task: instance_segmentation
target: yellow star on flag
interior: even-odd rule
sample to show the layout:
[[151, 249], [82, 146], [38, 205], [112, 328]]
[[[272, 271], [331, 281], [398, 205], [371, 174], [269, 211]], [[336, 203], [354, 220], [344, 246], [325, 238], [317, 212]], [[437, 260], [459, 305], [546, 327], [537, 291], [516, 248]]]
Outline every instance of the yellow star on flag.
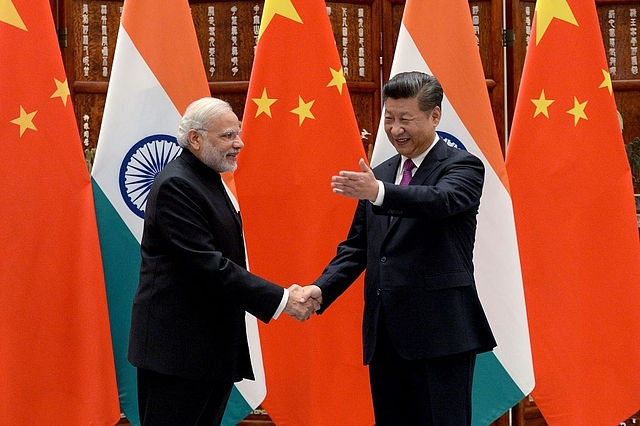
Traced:
[[343, 72], [343, 68], [341, 66], [339, 70], [335, 70], [331, 68], [330, 67], [330, 71], [332, 75], [332, 79], [326, 87], [336, 86], [340, 94], [342, 94], [342, 89], [344, 84], [346, 84], [346, 80]]
[[303, 122], [306, 118], [315, 119], [315, 116], [311, 113], [311, 108], [316, 100], [313, 100], [307, 103], [306, 104], [300, 95], [299, 97], [299, 103], [298, 107], [290, 111], [291, 112], [299, 116], [299, 126], [301, 126]]
[[30, 112], [32, 113], [27, 113], [21, 105], [20, 108], [20, 115], [17, 119], [11, 120], [11, 123], [15, 124], [20, 126], [20, 138], [27, 129], [38, 130], [33, 123], [33, 119], [38, 111]]
[[582, 118], [582, 119], [589, 120], [588, 119], [584, 111], [588, 102], [588, 101], [582, 102], [584, 103], [579, 103], [578, 99], [574, 96], [574, 107], [566, 112], [574, 116], [574, 126], [577, 126], [578, 121]]
[[253, 102], [257, 104], [258, 108], [255, 117], [257, 117], [261, 114], [264, 113], [270, 117], [272, 117], [270, 107], [272, 105], [278, 100], [276, 99], [268, 98], [266, 88], [264, 88], [262, 94], [261, 98], [251, 98]]
[[604, 78], [603, 81], [599, 87], [600, 88], [602, 88], [606, 87], [611, 95], [613, 94], [612, 83], [611, 77], [609, 72], [603, 69], [602, 68], [602, 73]]
[[531, 99], [536, 108], [534, 115], [534, 119], [537, 115], [542, 114], [549, 118], [548, 107], [556, 100], [550, 100], [546, 99], [545, 93], [543, 88], [539, 99]]
[[271, 22], [275, 15], [280, 15], [299, 23], [303, 23], [303, 22], [293, 4], [292, 5], [292, 0], [272, 0], [265, 2], [258, 38], [259, 39], [262, 35]]
[[0, 22], [4, 22], [8, 24], [16, 27], [23, 30], [28, 31], [27, 28], [19, 14], [15, 6], [11, 0], [0, 0]]
[[65, 107], [67, 102], [69, 95], [70, 97], [70, 93], [68, 85], [68, 81], [66, 78], [64, 82], [62, 82], [54, 78], [54, 81], [57, 87], [57, 89], [51, 96], [51, 98], [60, 97], [62, 101]]
[[566, 0], [537, 0], [535, 8], [537, 22], [536, 29], [536, 44], [537, 46], [554, 18], [562, 20], [572, 24], [578, 26], [577, 21], [569, 5]]

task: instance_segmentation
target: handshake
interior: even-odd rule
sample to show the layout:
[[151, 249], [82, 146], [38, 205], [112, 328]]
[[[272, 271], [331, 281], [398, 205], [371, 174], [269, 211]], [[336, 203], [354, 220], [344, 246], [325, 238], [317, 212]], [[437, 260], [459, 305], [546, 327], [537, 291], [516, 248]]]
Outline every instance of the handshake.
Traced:
[[304, 287], [302, 287], [297, 284], [294, 284], [288, 288], [289, 297], [283, 312], [300, 321], [304, 321], [310, 318], [313, 313], [319, 309], [322, 302], [322, 293], [320, 288], [315, 285], [311, 285]]

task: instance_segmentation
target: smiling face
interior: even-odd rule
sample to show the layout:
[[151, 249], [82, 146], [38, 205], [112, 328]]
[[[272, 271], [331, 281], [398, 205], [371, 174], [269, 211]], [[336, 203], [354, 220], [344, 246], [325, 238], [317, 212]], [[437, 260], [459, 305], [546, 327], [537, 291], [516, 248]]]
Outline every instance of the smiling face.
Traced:
[[399, 99], [387, 98], [385, 102], [385, 109], [384, 124], [385, 132], [398, 153], [409, 158], [414, 158], [421, 154], [432, 144], [435, 139], [436, 128], [439, 123], [441, 116], [441, 112], [438, 106], [433, 107], [430, 111], [423, 111], [419, 109], [417, 98], [401, 98]]
[[204, 129], [198, 130], [192, 129], [191, 140], [192, 152], [204, 163], [216, 172], [232, 172], [236, 170], [237, 166], [237, 156], [244, 145], [240, 137], [240, 122], [233, 111], [227, 111], [217, 118]]

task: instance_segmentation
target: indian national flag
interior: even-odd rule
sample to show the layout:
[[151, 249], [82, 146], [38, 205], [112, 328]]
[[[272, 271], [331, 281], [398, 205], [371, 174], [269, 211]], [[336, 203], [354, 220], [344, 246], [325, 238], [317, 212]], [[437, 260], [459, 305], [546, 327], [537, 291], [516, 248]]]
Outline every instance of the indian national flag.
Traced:
[[[126, 0], [124, 7], [115, 50], [111, 77], [92, 175], [110, 315], [118, 385], [122, 410], [133, 425], [139, 425], [135, 368], [126, 360], [132, 301], [138, 284], [140, 261], [140, 246], [147, 195], [156, 174], [182, 151], [175, 138], [182, 113], [192, 101], [210, 95], [208, 84], [187, 0]], [[265, 393], [264, 381], [256, 319], [247, 315], [247, 326], [257, 380], [253, 382], [242, 382], [234, 389], [224, 421], [226, 425], [236, 424], [261, 402]]]
[[[474, 254], [475, 276], [480, 297], [498, 344], [494, 352], [482, 354], [478, 357], [474, 379], [473, 398], [473, 425], [487, 425], [516, 404], [534, 388], [531, 352], [513, 211], [507, 176], [492, 113], [478, 48], [474, 34], [468, 2], [464, 0], [407, 0], [391, 72], [391, 76], [404, 71], [422, 71], [436, 76], [443, 86], [445, 96], [442, 107], [442, 119], [438, 129], [439, 135], [448, 143], [471, 152], [484, 162], [486, 170], [485, 183], [479, 211], [477, 236]], [[372, 158], [372, 167], [397, 153], [386, 137], [382, 120]]]

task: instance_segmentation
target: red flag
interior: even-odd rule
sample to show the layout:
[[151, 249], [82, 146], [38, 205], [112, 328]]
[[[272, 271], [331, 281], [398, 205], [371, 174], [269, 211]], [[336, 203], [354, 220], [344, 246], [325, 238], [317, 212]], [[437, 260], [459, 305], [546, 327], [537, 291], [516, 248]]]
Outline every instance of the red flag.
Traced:
[[[331, 176], [345, 169], [354, 170], [365, 155], [324, 1], [318, 0], [266, 1], [243, 121], [243, 139], [246, 145], [239, 158], [240, 163], [235, 178], [244, 225], [251, 271], [287, 287], [293, 283], [307, 284], [316, 279], [334, 254], [338, 243], [345, 240], [357, 201], [333, 194], [330, 187]], [[361, 332], [363, 301], [363, 285], [360, 279], [324, 314], [301, 324], [284, 315], [276, 321], [260, 328], [268, 395], [263, 405], [278, 426], [335, 425], [372, 425], [373, 421], [367, 370], [363, 365]]]
[[640, 325], [640, 251], [631, 176], [625, 153], [594, 0], [538, 0], [519, 93], [506, 163], [512, 191], [530, 329], [536, 385], [532, 395], [549, 425], [575, 424], [600, 426], [618, 424], [640, 408], [640, 348], [635, 343]]
[[49, 3], [44, 0], [6, 0], [0, 10], [0, 90], [3, 97], [0, 107], [0, 128], [3, 164], [0, 174], [0, 224], [0, 396], [0, 418], [3, 425], [114, 425], [120, 417], [103, 274], [90, 179], [84, 159]]

